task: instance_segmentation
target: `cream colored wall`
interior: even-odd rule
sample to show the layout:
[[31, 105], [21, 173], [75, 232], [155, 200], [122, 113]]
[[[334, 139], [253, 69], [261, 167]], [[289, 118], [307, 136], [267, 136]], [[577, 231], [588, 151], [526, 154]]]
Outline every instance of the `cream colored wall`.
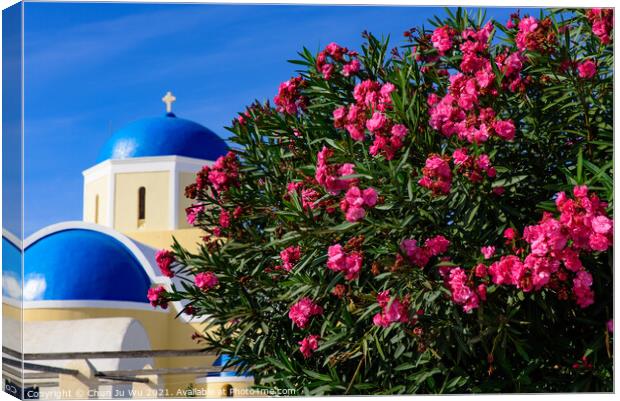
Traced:
[[157, 249], [171, 249], [173, 242], [172, 238], [174, 237], [185, 249], [191, 252], [197, 252], [202, 238], [205, 234], [202, 230], [195, 228], [190, 229], [155, 231], [131, 231], [122, 233], [133, 239]]
[[185, 210], [192, 204], [192, 200], [185, 197], [185, 188], [196, 181], [196, 174], [190, 173], [179, 173], [179, 190], [180, 194], [179, 201], [179, 209], [178, 213], [179, 217], [179, 228], [189, 228], [193, 227], [187, 223]]
[[221, 378], [221, 381], [211, 381], [207, 383], [206, 381], [198, 379], [198, 383], [194, 386], [197, 390], [197, 395], [199, 396], [206, 395], [207, 398], [228, 398], [227, 394], [228, 392], [227, 386], [231, 386], [233, 389], [233, 397], [259, 397], [262, 395], [257, 391], [252, 391], [251, 388], [254, 383], [252, 378], [247, 378], [247, 380], [239, 381], [236, 380], [227, 382], [225, 378]]
[[[105, 176], [84, 184], [84, 191], [83, 220], [87, 222], [95, 223], [107, 225], [108, 213], [107, 207], [109, 198], [109, 176]], [[99, 215], [97, 222], [95, 218], [95, 200], [97, 195], [99, 195]]]
[[[176, 311], [170, 306], [168, 311], [164, 313], [155, 311], [123, 309], [85, 308], [59, 309], [23, 309], [24, 321], [41, 321], [86, 319], [90, 318], [129, 317], [138, 320], [143, 326], [149, 337], [152, 349], [156, 350], [171, 349], [201, 349], [201, 345], [190, 338], [198, 330], [202, 330], [203, 325], [185, 323], [175, 318]], [[215, 359], [212, 355], [196, 357], [154, 358], [156, 368], [175, 368], [195, 366], [211, 366]], [[186, 375], [166, 375], [162, 376], [163, 383], [170, 396], [174, 396], [177, 392], [186, 390], [190, 384], [194, 385], [197, 374], [188, 374]], [[3, 303], [3, 316], [19, 316], [19, 309], [5, 303]], [[27, 348], [24, 352], [28, 352]]]
[[[146, 173], [116, 173], [115, 188], [115, 209], [114, 228], [122, 232], [152, 230], [165, 230], [171, 227], [169, 183], [170, 177], [170, 172], [150, 172]], [[138, 191], [141, 186], [146, 187], [146, 204], [144, 225], [138, 228]]]

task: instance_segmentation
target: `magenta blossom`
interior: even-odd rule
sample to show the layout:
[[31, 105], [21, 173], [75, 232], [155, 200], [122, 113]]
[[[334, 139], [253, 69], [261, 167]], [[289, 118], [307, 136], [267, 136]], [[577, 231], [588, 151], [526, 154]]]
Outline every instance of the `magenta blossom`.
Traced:
[[155, 307], [159, 306], [163, 309], [167, 309], [168, 305], [168, 301], [165, 296], [167, 293], [166, 289], [162, 285], [154, 288], [150, 288], [147, 293], [147, 298], [152, 306]]
[[195, 283], [197, 287], [204, 291], [207, 291], [212, 288], [219, 284], [219, 280], [215, 273], [208, 271], [210, 272], [200, 273], [196, 274], [195, 279]]
[[166, 250], [159, 250], [156, 254], [155, 258], [158, 266], [163, 274], [168, 277], [173, 277], [174, 273], [171, 269], [171, 265], [175, 262], [175, 258], [173, 252]]
[[284, 271], [290, 272], [293, 268], [296, 263], [300, 260], [301, 256], [301, 246], [290, 246], [280, 252], [280, 257], [283, 263], [281, 267]]
[[350, 281], [356, 279], [360, 274], [363, 262], [363, 255], [359, 252], [346, 253], [339, 243], [328, 248], [328, 256], [327, 267], [331, 270], [337, 272], [343, 272], [346, 280]]
[[578, 64], [577, 68], [578, 72], [580, 78], [587, 79], [591, 79], [596, 75], [597, 71], [597, 67], [595, 62], [591, 60], [587, 60], [583, 62]]
[[362, 191], [356, 186], [352, 186], [346, 193], [340, 204], [341, 210], [345, 212], [347, 221], [351, 222], [355, 222], [365, 217], [366, 212], [366, 208], [370, 208], [376, 205], [378, 196], [376, 190], [373, 188], [368, 188]]
[[494, 246], [486, 246], [481, 248], [481, 252], [486, 260], [492, 258], [495, 253], [496, 249]]
[[378, 294], [377, 301], [382, 310], [373, 317], [373, 324], [385, 328], [389, 327], [391, 324], [399, 322], [404, 323], [409, 322], [409, 310], [408, 312], [409, 302], [407, 298], [403, 300], [396, 297], [390, 297], [390, 291], [386, 290]]
[[300, 351], [305, 359], [311, 357], [312, 353], [318, 349], [318, 339], [321, 338], [317, 335], [309, 335], [302, 340], [297, 343], [300, 345]]
[[311, 318], [314, 316], [323, 314], [323, 308], [317, 305], [308, 297], [304, 297], [291, 307], [288, 315], [295, 325], [302, 329], [306, 328], [309, 323]]

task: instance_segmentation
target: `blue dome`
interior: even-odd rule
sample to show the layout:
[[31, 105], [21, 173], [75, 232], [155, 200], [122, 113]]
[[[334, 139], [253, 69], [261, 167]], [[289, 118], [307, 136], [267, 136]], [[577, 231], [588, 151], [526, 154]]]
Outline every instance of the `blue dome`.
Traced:
[[141, 119], [127, 125], [116, 132], [106, 143], [99, 154], [98, 163], [110, 159], [124, 159], [140, 157], [167, 156], [175, 155], [207, 160], [215, 160], [227, 152], [228, 148], [224, 141], [217, 135], [206, 127], [189, 120], [178, 118], [171, 112], [164, 116]]
[[[123, 243], [107, 234], [92, 230], [77, 228], [55, 232], [38, 240], [26, 248], [24, 258], [24, 301], [41, 300], [86, 300], [148, 302], [146, 295], [151, 283], [149, 277], [136, 257]], [[28, 288], [32, 293], [28, 294]]]

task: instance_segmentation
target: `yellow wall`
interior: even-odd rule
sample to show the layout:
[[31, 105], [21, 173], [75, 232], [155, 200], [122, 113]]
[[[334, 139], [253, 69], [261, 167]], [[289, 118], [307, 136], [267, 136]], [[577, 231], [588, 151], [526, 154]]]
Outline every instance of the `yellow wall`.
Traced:
[[189, 228], [193, 227], [187, 223], [185, 209], [192, 205], [192, 200], [185, 197], [185, 188], [189, 185], [195, 182], [196, 178], [196, 174], [190, 173], [179, 173], [179, 189], [180, 193], [179, 204], [179, 209], [178, 213], [179, 217], [179, 228]]
[[201, 241], [201, 237], [205, 235], [203, 231], [197, 228], [190, 229], [155, 231], [132, 231], [124, 232], [122, 233], [137, 241], [148, 245], [156, 249], [171, 249], [173, 236], [185, 249], [191, 252], [197, 252]]
[[[201, 349], [201, 345], [190, 338], [197, 331], [203, 332], [204, 325], [198, 324], [189, 324], [175, 318], [176, 312], [172, 306], [165, 312], [143, 310], [121, 309], [87, 308], [58, 309], [54, 308], [46, 309], [23, 309], [24, 321], [76, 320], [94, 318], [125, 317], [134, 318], [141, 323], [148, 335], [153, 350], [178, 349]], [[196, 357], [154, 358], [155, 368], [174, 367], [211, 366], [216, 358], [211, 355]], [[186, 390], [190, 384], [194, 384], [198, 374], [188, 374], [186, 375], [162, 375], [164, 385], [172, 397], [179, 390]], [[3, 315], [9, 317], [19, 316], [19, 309], [5, 303], [3, 303]], [[27, 348], [23, 352], [28, 353]]]
[[[122, 173], [116, 174], [115, 197], [115, 211], [114, 228], [121, 232], [143, 230], [165, 230], [171, 227], [169, 182], [170, 178], [169, 172], [149, 172], [147, 173]], [[144, 223], [140, 228], [138, 224], [138, 191], [143, 185], [146, 189], [146, 217]]]
[[[90, 182], [84, 184], [84, 221], [94, 223], [103, 224], [103, 225], [107, 224], [108, 214], [107, 206], [109, 197], [108, 188], [109, 176], [105, 176]], [[95, 216], [95, 201], [97, 194], [99, 197], [99, 214], [97, 222]]]

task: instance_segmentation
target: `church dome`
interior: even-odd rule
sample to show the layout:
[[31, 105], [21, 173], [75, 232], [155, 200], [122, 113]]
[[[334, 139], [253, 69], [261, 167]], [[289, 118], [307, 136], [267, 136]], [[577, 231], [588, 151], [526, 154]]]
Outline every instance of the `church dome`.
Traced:
[[144, 118], [130, 123], [113, 134], [103, 147], [98, 158], [98, 163], [110, 159], [124, 159], [141, 157], [170, 156], [174, 155], [213, 161], [227, 152], [228, 148], [224, 140], [207, 128], [195, 122], [177, 117], [170, 112], [161, 117]]
[[100, 230], [82, 227], [67, 228], [49, 231], [40, 235], [26, 247], [24, 269], [24, 301], [62, 301], [75, 300], [102, 301], [119, 301], [147, 303], [146, 294], [151, 285], [151, 281], [137, 255], [118, 239]]

